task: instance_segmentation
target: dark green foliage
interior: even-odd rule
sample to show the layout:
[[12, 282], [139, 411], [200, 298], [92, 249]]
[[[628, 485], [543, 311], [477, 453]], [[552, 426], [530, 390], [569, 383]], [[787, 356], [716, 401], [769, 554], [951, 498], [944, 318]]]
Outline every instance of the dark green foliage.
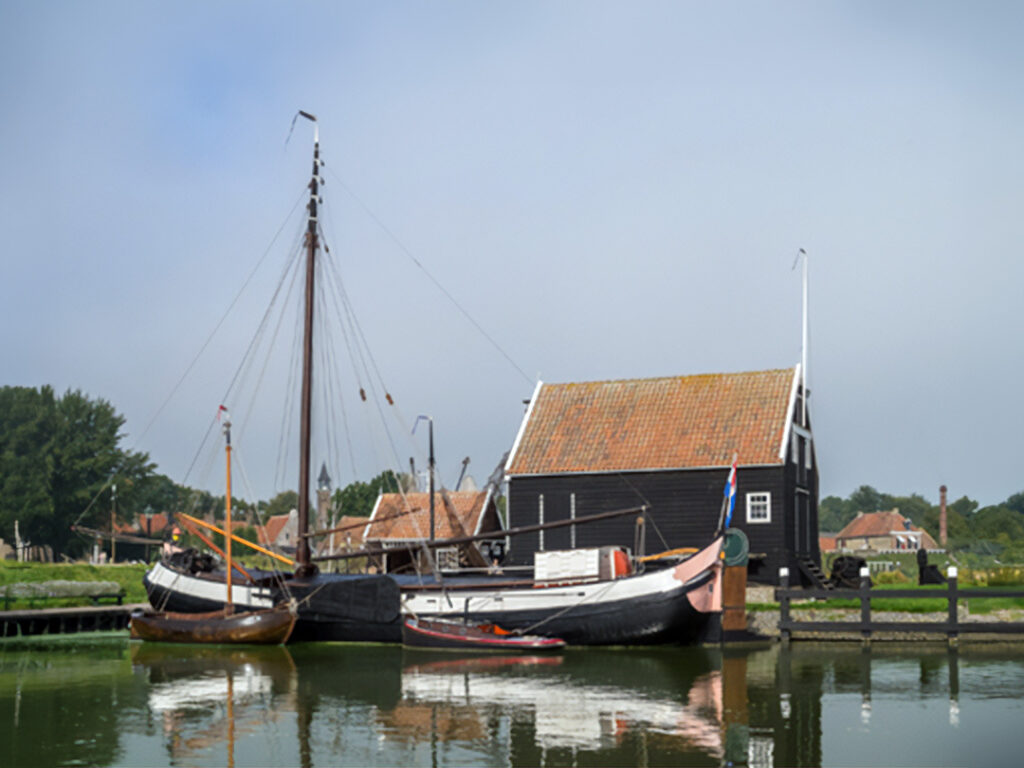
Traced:
[[90, 399], [78, 391], [69, 391], [61, 398], [55, 398], [51, 387], [37, 389], [21, 387], [0, 387], [0, 536], [12, 541], [16, 519], [23, 538], [35, 544], [49, 544], [58, 552], [77, 552], [84, 544], [69, 528], [77, 521], [92, 527], [109, 520], [110, 502], [104, 489], [111, 481], [123, 485], [126, 491], [151, 473], [154, 467], [145, 454], [126, 451], [118, 447], [124, 420], [107, 401]]
[[335, 492], [332, 502], [335, 509], [340, 509], [340, 514], [344, 515], [369, 517], [378, 496], [382, 493], [394, 493], [399, 491], [399, 478], [392, 470], [386, 470], [367, 483], [356, 481]]
[[262, 517], [264, 521], [271, 516], [283, 515], [298, 507], [298, 495], [296, 491], [292, 490], [287, 490], [279, 493], [267, 502], [261, 502], [259, 506]]

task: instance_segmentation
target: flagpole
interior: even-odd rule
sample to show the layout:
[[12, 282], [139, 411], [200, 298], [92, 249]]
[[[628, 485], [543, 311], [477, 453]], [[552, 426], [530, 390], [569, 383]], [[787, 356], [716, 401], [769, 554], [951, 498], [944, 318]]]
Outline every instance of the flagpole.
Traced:
[[802, 410], [801, 423], [803, 427], [807, 429], [807, 405], [808, 391], [807, 380], [808, 332], [808, 256], [804, 249], [800, 248], [799, 253], [803, 255], [803, 265], [802, 274], [803, 278], [802, 293], [802, 358], [801, 367], [802, 389]]
[[730, 511], [730, 520], [735, 497], [735, 486], [737, 479], [736, 474], [738, 458], [738, 453], [734, 452], [726, 485], [722, 503], [716, 536], [721, 535], [728, 524], [726, 517], [726, 511], [728, 507]]

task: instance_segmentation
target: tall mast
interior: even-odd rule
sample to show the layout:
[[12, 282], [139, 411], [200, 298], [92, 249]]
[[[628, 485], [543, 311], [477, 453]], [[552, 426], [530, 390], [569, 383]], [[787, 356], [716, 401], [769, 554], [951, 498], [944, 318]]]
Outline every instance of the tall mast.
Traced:
[[221, 410], [226, 416], [223, 428], [225, 436], [226, 472], [226, 492], [225, 525], [226, 592], [225, 613], [229, 615], [233, 613], [232, 580], [232, 535], [233, 531], [232, 526], [231, 496], [232, 492], [231, 481], [231, 426], [230, 417], [222, 405]]
[[318, 126], [314, 115], [300, 110], [298, 114], [314, 123], [314, 150], [308, 209], [308, 226], [306, 236], [307, 257], [306, 263], [305, 298], [300, 430], [300, 459], [298, 493], [298, 537], [296, 555], [296, 576], [307, 576], [315, 574], [317, 569], [311, 562], [310, 545], [306, 534], [309, 530], [309, 507], [313, 341], [315, 265], [318, 246], [317, 227], [317, 216], [319, 197], [319, 147]]

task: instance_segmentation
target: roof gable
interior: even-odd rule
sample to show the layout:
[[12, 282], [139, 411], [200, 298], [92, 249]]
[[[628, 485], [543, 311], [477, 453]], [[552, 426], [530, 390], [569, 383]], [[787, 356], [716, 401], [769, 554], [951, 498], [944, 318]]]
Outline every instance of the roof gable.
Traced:
[[[386, 493], [379, 497], [365, 534], [365, 540], [420, 540], [430, 537], [429, 493], [408, 493], [404, 496], [396, 493]], [[446, 492], [454, 509], [455, 519], [450, 513], [440, 492], [435, 492], [435, 538], [441, 539], [474, 534], [477, 530], [480, 519], [490, 498], [489, 491], [464, 492]]]
[[742, 465], [778, 464], [784, 460], [783, 442], [787, 433], [796, 369], [775, 370], [725, 374], [708, 374], [662, 378], [539, 385], [505, 471], [510, 476], [589, 472], [633, 471], [728, 466], [735, 452]]

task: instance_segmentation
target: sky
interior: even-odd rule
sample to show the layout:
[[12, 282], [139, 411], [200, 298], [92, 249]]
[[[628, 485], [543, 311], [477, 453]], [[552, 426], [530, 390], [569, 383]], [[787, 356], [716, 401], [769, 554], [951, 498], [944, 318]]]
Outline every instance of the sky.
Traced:
[[[314, 463], [328, 462], [335, 486], [425, 460], [426, 435], [410, 432], [417, 414], [433, 417], [440, 477], [453, 486], [465, 457], [481, 485], [513, 442], [535, 383], [647, 377], [792, 367], [801, 357], [800, 247], [808, 253], [810, 281], [809, 387], [822, 494], [845, 496], [862, 484], [937, 501], [939, 485], [991, 505], [1022, 489], [1022, 312], [1024, 208], [1024, 50], [1019, 44], [1024, 6], [1002, 2], [319, 2], [4, 2], [0, 3], [0, 384], [76, 389], [111, 402], [126, 419], [124, 446], [146, 452], [171, 479], [216, 491], [221, 483], [212, 419], [224, 398], [232, 411], [245, 496], [265, 498], [296, 484], [290, 330], [280, 330], [276, 350], [242, 370], [256, 396], [232, 384], [296, 242], [310, 169], [311, 124], [290, 122], [299, 108], [316, 114], [325, 166], [323, 226], [336, 268], [395, 408], [362, 403], [340, 333], [324, 365], [335, 388], [315, 406]], [[281, 329], [290, 329], [298, 307], [283, 303]], [[378, 411], [388, 411], [388, 432], [372, 423]]]

